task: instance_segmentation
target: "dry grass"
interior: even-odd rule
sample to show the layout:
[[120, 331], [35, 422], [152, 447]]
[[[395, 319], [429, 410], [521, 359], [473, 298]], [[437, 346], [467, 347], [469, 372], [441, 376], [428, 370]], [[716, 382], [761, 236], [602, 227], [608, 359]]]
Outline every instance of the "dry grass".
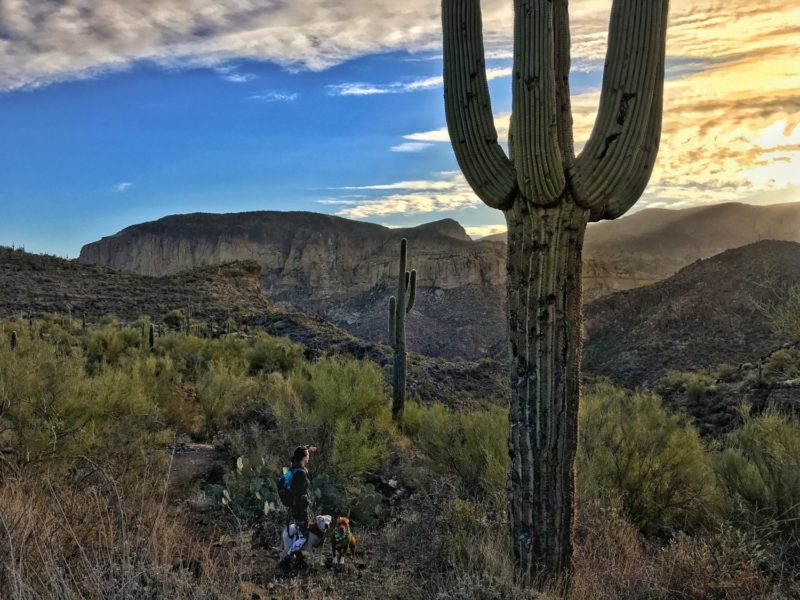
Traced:
[[137, 485], [124, 487], [100, 471], [89, 467], [68, 482], [43, 475], [25, 480], [7, 479], [0, 484], [0, 596], [9, 600], [23, 600], [43, 598], [121, 599], [168, 598], [206, 599], [231, 597], [238, 588], [236, 556], [215, 552], [210, 543], [191, 533], [185, 525], [185, 515], [169, 506], [164, 485], [154, 485], [152, 478], [143, 477]]

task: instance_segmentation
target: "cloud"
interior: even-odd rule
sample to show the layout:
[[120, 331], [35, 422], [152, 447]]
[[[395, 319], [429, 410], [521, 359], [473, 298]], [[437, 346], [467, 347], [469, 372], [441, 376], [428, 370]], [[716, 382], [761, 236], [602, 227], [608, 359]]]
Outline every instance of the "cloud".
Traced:
[[[150, 61], [169, 66], [224, 66], [237, 59], [266, 60], [288, 68], [320, 70], [359, 56], [393, 50], [435, 54], [441, 47], [440, 3], [429, 0], [267, 0], [95, 0], [4, 0], [0, 5], [0, 89], [16, 89], [125, 69], [139, 61]], [[755, 4], [748, 0], [732, 0], [721, 5], [717, 0], [686, 0], [672, 8], [668, 51], [670, 56], [695, 57], [718, 57], [782, 43], [795, 47], [799, 7], [790, 1], [766, 0]], [[610, 1], [606, 0], [581, 0], [570, 4], [574, 68], [595, 70], [604, 57]], [[511, 3], [506, 0], [482, 0], [482, 9], [488, 58], [509, 58], [512, 29]]]
[[417, 180], [403, 181], [386, 184], [379, 184], [359, 186], [352, 186], [341, 188], [348, 190], [373, 190], [382, 191], [405, 190], [426, 191], [451, 189], [454, 181], [460, 173], [449, 171], [439, 174], [445, 179], [441, 180]]
[[299, 95], [295, 92], [267, 91], [261, 93], [252, 95], [249, 97], [251, 100], [263, 102], [291, 102], [297, 99]]
[[393, 152], [404, 153], [417, 153], [423, 151], [433, 145], [429, 143], [419, 142], [405, 142], [398, 145], [392, 146], [389, 150]]
[[251, 73], [245, 73], [237, 72], [236, 67], [231, 65], [221, 65], [214, 68], [214, 71], [220, 74], [221, 78], [226, 81], [232, 83], [247, 83], [257, 78], [257, 76]]
[[[660, 150], [650, 184], [635, 209], [660, 206], [681, 207], [717, 202], [740, 201], [759, 203], [800, 200], [800, 67], [795, 46], [787, 44], [787, 36], [794, 36], [798, 28], [781, 25], [778, 15], [787, 22], [800, 22], [800, 8], [780, 9], [768, 3], [764, 13], [739, 6], [718, 14], [680, 9], [673, 11], [673, 28], [670, 33], [670, 45], [674, 47], [674, 36], [680, 37], [692, 52], [717, 52], [716, 58], [693, 58], [672, 63], [665, 89], [665, 107]], [[591, 91], [572, 97], [576, 150], [580, 150], [591, 132], [599, 101], [599, 91]], [[404, 135], [405, 140], [428, 143], [449, 143], [447, 129], [443, 127]], [[494, 116], [500, 141], [507, 139], [509, 117], [508, 113]], [[748, 20], [760, 21], [762, 28], [751, 28]]]
[[114, 192], [122, 193], [134, 186], [134, 182], [121, 182], [114, 185], [113, 188]]
[[[335, 96], [360, 96], [405, 93], [438, 88], [443, 86], [443, 76], [435, 76], [406, 82], [393, 82], [385, 84], [379, 84], [359, 82], [337, 84], [328, 86], [328, 93]], [[486, 70], [487, 80], [511, 76], [511, 68], [495, 68]]]
[[222, 78], [226, 81], [233, 83], [245, 83], [251, 81], [257, 77], [252, 74], [231, 73], [233, 74], [223, 75]]
[[393, 192], [373, 199], [363, 200], [352, 206], [339, 210], [337, 215], [355, 219], [361, 219], [403, 214], [425, 214], [466, 209], [474, 209], [482, 204], [474, 194], [460, 172], [444, 172], [439, 174], [439, 179], [411, 181], [351, 188]]
[[487, 236], [506, 232], [508, 227], [504, 224], [498, 224], [496, 225], [472, 226], [466, 226], [464, 229], [471, 238], [475, 239], [479, 239]]

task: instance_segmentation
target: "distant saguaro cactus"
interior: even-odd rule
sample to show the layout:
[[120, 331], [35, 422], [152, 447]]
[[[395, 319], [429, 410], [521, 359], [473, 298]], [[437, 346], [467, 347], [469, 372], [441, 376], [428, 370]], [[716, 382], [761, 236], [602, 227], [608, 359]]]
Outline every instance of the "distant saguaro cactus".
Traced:
[[82, 315], [82, 329], [83, 333], [86, 333], [87, 327], [87, 325], [86, 316], [84, 312]]
[[150, 351], [154, 351], [155, 339], [155, 327], [153, 323], [150, 323], [149, 330], [149, 347]]
[[406, 271], [407, 251], [407, 241], [404, 237], [401, 242], [400, 259], [397, 296], [391, 296], [389, 303], [389, 342], [394, 351], [393, 382], [393, 396], [392, 413], [395, 421], [401, 421], [403, 415], [406, 390], [406, 345], [405, 322], [406, 316], [414, 306], [416, 294], [416, 270]]
[[509, 334], [510, 426], [509, 449], [512, 461], [509, 498], [512, 545], [517, 566], [526, 574], [561, 574], [570, 567], [573, 546], [574, 458], [576, 453], [582, 335], [581, 255], [587, 222], [618, 218], [634, 205], [650, 179], [659, 145], [661, 127], [668, 0], [613, 0], [607, 54], [598, 116], [590, 138], [578, 156], [574, 152], [569, 86], [570, 38], [567, 0], [515, 0], [514, 47], [509, 157], [498, 142], [485, 70], [480, 0], [442, 0], [445, 106], [450, 137], [458, 163], [472, 189], [488, 206], [504, 211], [508, 228], [507, 289]]
[[10, 345], [12, 352], [16, 350], [18, 342], [18, 338], [17, 333], [16, 331], [11, 331]]

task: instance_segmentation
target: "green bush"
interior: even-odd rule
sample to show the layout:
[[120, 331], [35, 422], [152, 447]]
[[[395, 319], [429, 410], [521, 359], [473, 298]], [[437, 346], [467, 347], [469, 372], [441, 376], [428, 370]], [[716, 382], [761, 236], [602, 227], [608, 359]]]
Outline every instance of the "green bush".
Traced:
[[460, 480], [464, 491], [471, 493], [495, 494], [506, 489], [506, 475], [510, 467], [508, 455], [508, 416], [506, 408], [492, 406], [485, 410], [450, 412], [441, 404], [425, 407], [413, 402], [408, 402], [404, 418], [405, 429], [417, 448], [424, 454], [431, 468], [436, 471], [455, 474]]
[[166, 314], [164, 318], [164, 323], [173, 330], [180, 331], [185, 325], [186, 318], [183, 312], [179, 309], [173, 309]]
[[702, 401], [713, 388], [715, 377], [709, 371], [687, 372], [683, 372], [671, 371], [665, 378], [663, 382], [668, 388], [675, 390], [681, 390], [686, 393], [690, 401], [696, 403]]
[[633, 394], [607, 383], [599, 383], [590, 387], [584, 395], [580, 410], [579, 447], [576, 464], [579, 495], [582, 503], [592, 501], [621, 502], [627, 517], [645, 533], [654, 534], [680, 530], [691, 530], [707, 521], [714, 497], [713, 474], [710, 458], [695, 428], [665, 411], [658, 396], [640, 393]]
[[200, 378], [197, 385], [197, 392], [199, 401], [205, 420], [205, 434], [209, 439], [222, 428], [233, 411], [239, 406], [243, 405], [254, 393], [256, 389], [255, 383], [249, 378], [238, 373], [229, 366], [217, 363], [211, 363], [208, 369]]
[[795, 418], [772, 412], [754, 418], [745, 408], [742, 412], [742, 425], [727, 435], [724, 448], [715, 455], [714, 465], [718, 481], [722, 490], [724, 516], [747, 531], [754, 532], [766, 539], [777, 554], [775, 567], [779, 568], [784, 562], [800, 568], [800, 422]]
[[763, 365], [763, 371], [764, 375], [770, 375], [790, 379], [800, 377], [800, 350], [794, 348], [785, 350], [779, 350], [770, 355]]
[[277, 371], [285, 374], [290, 372], [303, 361], [303, 352], [302, 347], [285, 338], [272, 337], [260, 332], [246, 356], [249, 366], [249, 372], [253, 375], [263, 372], [268, 373]]
[[[389, 442], [395, 435], [385, 384], [380, 370], [374, 363], [346, 358], [327, 358], [302, 369], [296, 369], [291, 375], [291, 384], [302, 404], [292, 406], [298, 411], [293, 415], [284, 410], [275, 411], [280, 415], [279, 427], [289, 434], [290, 447], [304, 443], [316, 445], [320, 450], [314, 459], [321, 471], [328, 473], [335, 479], [345, 478], [356, 479], [386, 463], [389, 456]], [[296, 399], [290, 395], [285, 398], [293, 403]]]
[[20, 467], [44, 464], [67, 468], [78, 456], [113, 464], [118, 473], [128, 471], [172, 437], [153, 398], [137, 372], [127, 369], [109, 367], [100, 369], [97, 374], [87, 374], [84, 356], [60, 354], [57, 347], [44, 340], [25, 338], [14, 355], [4, 345], [0, 350], [0, 430], [3, 434], [3, 446], [12, 451], [4, 457]]

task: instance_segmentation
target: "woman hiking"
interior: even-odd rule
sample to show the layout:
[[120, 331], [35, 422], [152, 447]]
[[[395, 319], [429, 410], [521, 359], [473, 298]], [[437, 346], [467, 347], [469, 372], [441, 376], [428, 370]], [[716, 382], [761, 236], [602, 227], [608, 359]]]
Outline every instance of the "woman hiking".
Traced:
[[317, 447], [309, 446], [300, 446], [295, 449], [292, 457], [290, 470], [291, 476], [290, 481], [291, 501], [288, 510], [292, 521], [296, 523], [303, 537], [308, 538], [309, 514], [308, 516], [309, 499], [308, 494], [310, 479], [307, 467], [312, 453], [316, 451]]

